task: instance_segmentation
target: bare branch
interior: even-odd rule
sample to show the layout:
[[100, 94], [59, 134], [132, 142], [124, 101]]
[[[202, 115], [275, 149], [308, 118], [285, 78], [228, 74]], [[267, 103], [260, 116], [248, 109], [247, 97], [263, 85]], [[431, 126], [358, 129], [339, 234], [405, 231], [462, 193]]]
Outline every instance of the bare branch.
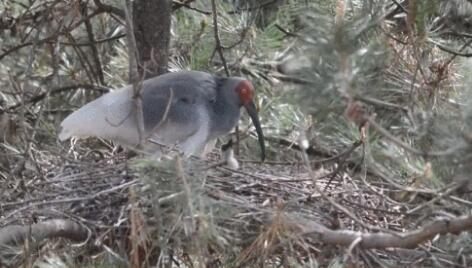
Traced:
[[17, 246], [21, 246], [29, 233], [29, 229], [31, 226], [31, 233], [35, 241], [39, 243], [44, 239], [61, 237], [70, 239], [76, 241], [81, 241], [87, 238], [87, 230], [83, 226], [68, 220], [56, 219], [54, 220], [50, 220], [40, 223], [34, 224], [30, 226], [23, 226], [17, 225], [7, 226], [0, 229], [0, 247]]
[[148, 136], [146, 139], [146, 140], [150, 138], [151, 138], [152, 134], [156, 132], [162, 124], [164, 124], [167, 119], [170, 108], [174, 97], [174, 92], [172, 88], [169, 88], [169, 98], [163, 115], [161, 119], [152, 130], [153, 131], [150, 131]]
[[[131, 3], [127, 0], [124, 1], [126, 17], [128, 43], [129, 65], [129, 79], [133, 86], [133, 97], [135, 105], [134, 109], [136, 118], [138, 134], [139, 134], [139, 140], [138, 144], [141, 144], [144, 138], [144, 119], [143, 112], [141, 95], [142, 83], [143, 79], [139, 79], [138, 65], [139, 53], [137, 49], [136, 41], [134, 33], [133, 14], [133, 9]], [[143, 78], [146, 72], [147, 71], [143, 71]]]
[[213, 21], [214, 31], [215, 45], [215, 49], [218, 53], [223, 64], [225, 72], [227, 76], [230, 76], [230, 72], [228, 68], [226, 60], [224, 56], [223, 49], [220, 38], [218, 28], [218, 18], [215, 0], [211, 0], [212, 7]]
[[[90, 48], [92, 52], [92, 56], [94, 63], [94, 68], [91, 68], [95, 71], [94, 73], [98, 76], [98, 80], [101, 85], [105, 84], [101, 61], [100, 60], [99, 53], [97, 48], [95, 45], [95, 37], [90, 19], [88, 19], [84, 21], [85, 27], [86, 25], [86, 30], [89, 41], [91, 43]], [[82, 16], [86, 18], [87, 16], [87, 4], [82, 2], [82, 8], [81, 6]]]
[[23, 105], [28, 104], [33, 104], [38, 102], [42, 100], [48, 96], [60, 93], [71, 90], [86, 89], [92, 90], [96, 90], [102, 92], [109, 92], [108, 88], [96, 85], [84, 84], [80, 84], [76, 85], [64, 86], [62, 87], [54, 88], [46, 92], [42, 93], [39, 94], [29, 99], [15, 104], [7, 108], [7, 110], [13, 110]]
[[[81, 24], [90, 19], [98, 15], [103, 13], [105, 11], [99, 10], [95, 10], [95, 11], [89, 14], [77, 22], [72, 25], [54, 33], [48, 37], [38, 40], [34, 41], [28, 41], [18, 45], [8, 48], [4, 48], [2, 49], [3, 53], [0, 54], [0, 60], [1, 60], [6, 56], [22, 48], [33, 45], [34, 44], [40, 45], [44, 43], [54, 43], [58, 42], [56, 40], [60, 35], [64, 35], [69, 33], [73, 30], [80, 26]], [[105, 41], [102, 42], [106, 42], [106, 39]]]
[[412, 153], [426, 157], [445, 157], [457, 152], [460, 149], [464, 147], [462, 143], [454, 147], [441, 151], [434, 151], [430, 152], [422, 151], [418, 149], [412, 147], [399, 139], [385, 129], [376, 122], [371, 118], [370, 117], [366, 119], [369, 123], [369, 125], [379, 132], [385, 137], [387, 138], [395, 144]]
[[207, 11], [196, 8], [191, 6], [190, 3], [196, 1], [194, 0], [188, 0], [183, 2], [173, 1], [174, 6], [173, 4], [172, 12], [182, 7], [184, 7], [188, 9], [192, 10], [205, 15], [210, 15], [213, 13], [208, 11]]
[[102, 3], [100, 0], [94, 0], [95, 5], [97, 6], [99, 10], [110, 13], [114, 14], [121, 18], [125, 18], [125, 11], [116, 7]]
[[325, 243], [345, 246], [349, 246], [355, 241], [360, 238], [361, 240], [357, 246], [363, 249], [378, 248], [376, 249], [397, 248], [413, 248], [424, 242], [433, 238], [437, 235], [442, 235], [450, 233], [455, 234], [472, 229], [472, 215], [458, 217], [437, 219], [415, 230], [402, 233], [387, 233], [379, 232], [373, 233], [363, 232], [359, 232], [348, 230], [332, 230], [318, 223], [310, 221], [303, 221], [302, 228], [306, 234], [314, 234]]

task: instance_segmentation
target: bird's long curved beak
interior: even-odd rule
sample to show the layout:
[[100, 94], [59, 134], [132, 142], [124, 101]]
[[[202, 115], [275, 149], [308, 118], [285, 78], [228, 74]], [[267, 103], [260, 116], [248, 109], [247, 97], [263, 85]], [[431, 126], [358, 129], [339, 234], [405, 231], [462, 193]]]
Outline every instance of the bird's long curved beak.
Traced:
[[265, 146], [264, 137], [259, 119], [256, 107], [253, 101], [250, 101], [244, 105], [256, 129], [256, 131], [261, 149], [261, 158], [263, 162], [265, 159]]

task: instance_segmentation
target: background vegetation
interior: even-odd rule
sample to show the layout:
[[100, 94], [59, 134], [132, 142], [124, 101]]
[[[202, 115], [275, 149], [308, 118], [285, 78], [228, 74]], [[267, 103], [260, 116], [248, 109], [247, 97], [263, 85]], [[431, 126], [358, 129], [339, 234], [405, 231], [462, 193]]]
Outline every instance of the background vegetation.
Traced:
[[[52, 267], [363, 267], [436, 266], [469, 267], [472, 260], [471, 237], [467, 231], [472, 228], [471, 205], [472, 111], [471, 104], [472, 0], [406, 0], [285, 0], [249, 1], [184, 0], [145, 2], [67, 0], [7, 0], [0, 4], [0, 266]], [[257, 90], [257, 102], [269, 151], [267, 161], [260, 163], [256, 141], [250, 121], [243, 117], [238, 128], [218, 143], [237, 137], [239, 171], [227, 168], [217, 149], [204, 159], [182, 160], [178, 157], [156, 162], [139, 155], [130, 157], [107, 141], [95, 139], [82, 140], [72, 145], [57, 140], [58, 125], [67, 114], [111, 89], [120, 87], [144, 72], [148, 76], [185, 69], [201, 70], [220, 75], [244, 76], [252, 80]], [[134, 32], [137, 48], [130, 49], [130, 23], [144, 35]], [[155, 31], [161, 34], [150, 43], [157, 49], [150, 49], [144, 40]]]

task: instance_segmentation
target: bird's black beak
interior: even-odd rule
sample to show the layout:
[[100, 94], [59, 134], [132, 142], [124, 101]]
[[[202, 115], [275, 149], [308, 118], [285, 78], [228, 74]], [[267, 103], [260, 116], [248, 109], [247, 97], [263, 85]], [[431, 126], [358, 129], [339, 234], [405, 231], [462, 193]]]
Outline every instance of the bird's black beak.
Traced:
[[256, 129], [256, 131], [261, 149], [261, 160], [264, 161], [265, 159], [265, 146], [264, 137], [259, 119], [257, 112], [256, 107], [253, 101], [249, 101], [251, 102], [247, 102], [244, 106], [246, 109]]

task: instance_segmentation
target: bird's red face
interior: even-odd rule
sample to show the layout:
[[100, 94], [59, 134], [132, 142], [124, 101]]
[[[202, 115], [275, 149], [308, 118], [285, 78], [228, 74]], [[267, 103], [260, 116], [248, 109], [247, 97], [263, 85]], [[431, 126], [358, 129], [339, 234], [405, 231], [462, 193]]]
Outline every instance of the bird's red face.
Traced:
[[235, 89], [240, 99], [242, 105], [246, 105], [251, 102], [252, 102], [254, 95], [254, 87], [251, 82], [247, 80], [242, 80]]
[[259, 143], [261, 147], [261, 151], [262, 155], [261, 154], [262, 162], [265, 158], [265, 148], [264, 137], [254, 101], [253, 101], [255, 89], [251, 82], [247, 80], [242, 80], [235, 89], [239, 97], [241, 105], [245, 107], [255, 127], [258, 138]]

